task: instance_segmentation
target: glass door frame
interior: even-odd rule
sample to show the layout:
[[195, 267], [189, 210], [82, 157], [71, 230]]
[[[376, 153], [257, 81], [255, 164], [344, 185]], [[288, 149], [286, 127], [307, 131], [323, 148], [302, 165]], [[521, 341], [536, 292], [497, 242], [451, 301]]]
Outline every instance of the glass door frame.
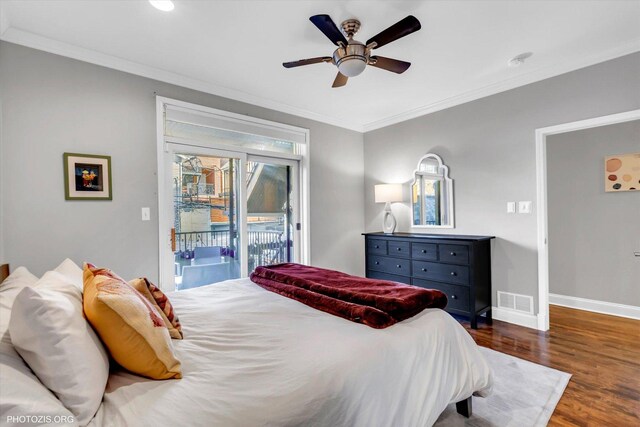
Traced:
[[[297, 242], [296, 261], [302, 264], [310, 264], [311, 257], [310, 230], [311, 226], [310, 217], [310, 149], [311, 139], [309, 129], [222, 110], [156, 95], [156, 155], [158, 182], [158, 262], [159, 287], [166, 291], [173, 291], [173, 269], [167, 277], [167, 250], [171, 243], [171, 222], [168, 218], [173, 209], [167, 209], [168, 202], [173, 200], [171, 186], [167, 185], [166, 169], [167, 145], [171, 143], [183, 145], [187, 149], [198, 148], [230, 151], [237, 155], [254, 155], [267, 158], [271, 161], [282, 159], [292, 160], [298, 163], [298, 177], [293, 180], [298, 189], [295, 193], [298, 206], [297, 212], [300, 229], [295, 226], [294, 235]], [[290, 135], [292, 141], [298, 140], [296, 153], [271, 152], [253, 148], [236, 149], [226, 144], [175, 137], [165, 135], [165, 125], [166, 111], [170, 108], [183, 108], [200, 115], [214, 118], [221, 124], [220, 128], [259, 136]], [[246, 207], [246, 201], [242, 206]], [[244, 174], [242, 179], [246, 180]]]
[[248, 154], [247, 161], [253, 161], [257, 162], [290, 167], [291, 172], [289, 180], [291, 186], [290, 193], [290, 198], [289, 202], [292, 210], [291, 221], [293, 225], [292, 233], [293, 243], [292, 262], [301, 262], [302, 255], [301, 246], [301, 234], [297, 224], [301, 224], [301, 207], [300, 170], [299, 161], [297, 160], [261, 155]]
[[[239, 160], [239, 187], [237, 191], [238, 216], [237, 221], [239, 240], [238, 250], [240, 257], [240, 277], [246, 277], [248, 268], [247, 228], [246, 175], [247, 153], [181, 144], [166, 141], [163, 156], [163, 186], [159, 191], [159, 195], [168, 191], [173, 187], [172, 169], [174, 160], [176, 154], [186, 154], [233, 159]], [[161, 290], [173, 291], [169, 284], [174, 282], [174, 254], [172, 242], [173, 238], [171, 231], [175, 219], [174, 210], [174, 199], [170, 197], [163, 197], [164, 201], [159, 207], [160, 217], [160, 263], [159, 267]], [[162, 231], [164, 226], [164, 234]]]

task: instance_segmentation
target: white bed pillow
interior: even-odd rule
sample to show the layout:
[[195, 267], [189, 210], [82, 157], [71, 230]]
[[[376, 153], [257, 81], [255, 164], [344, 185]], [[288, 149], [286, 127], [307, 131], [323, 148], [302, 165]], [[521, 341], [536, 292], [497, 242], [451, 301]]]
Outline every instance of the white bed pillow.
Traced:
[[13, 306], [9, 328], [13, 344], [19, 353], [43, 384], [55, 394], [63, 405], [72, 412], [80, 425], [85, 425], [92, 419], [102, 400], [109, 372], [109, 363], [106, 351], [90, 325], [83, 316], [82, 296], [80, 290], [63, 275], [54, 271], [49, 271], [32, 287], [26, 287], [17, 296]]
[[33, 285], [37, 282], [38, 278], [31, 273], [24, 267], [19, 267], [14, 271], [0, 284], [0, 343], [11, 345], [8, 329], [12, 306], [17, 295], [24, 287]]
[[26, 287], [33, 285], [39, 280], [24, 267], [18, 267], [0, 286], [0, 376], [1, 380], [0, 391], [0, 413], [2, 417], [0, 425], [10, 425], [7, 417], [31, 415], [35, 417], [28, 422], [24, 419], [19, 419], [21, 425], [29, 426], [44, 424], [37, 422], [39, 416], [51, 416], [51, 422], [57, 421], [61, 425], [76, 425], [73, 416], [51, 392], [43, 385], [16, 351], [9, 336], [9, 326], [12, 308], [16, 295]]
[[57, 272], [64, 276], [72, 283], [82, 292], [83, 290], [83, 272], [81, 268], [69, 258], [66, 258], [61, 264], [56, 267], [53, 271]]
[[38, 279], [37, 277], [30, 272], [26, 267], [20, 266], [11, 273], [0, 285], [0, 292], [3, 292], [13, 287], [22, 287], [34, 284]]
[[[72, 413], [64, 407], [54, 394], [43, 385], [13, 348], [8, 343], [0, 343], [0, 375], [1, 379], [0, 392], [0, 413], [2, 417], [0, 425], [31, 426], [47, 424], [65, 426], [76, 426], [77, 424]], [[10, 422], [11, 417], [23, 417], [27, 415], [31, 416], [29, 423], [23, 418], [17, 418], [15, 423]], [[51, 417], [48, 423], [41, 421], [47, 421], [39, 417]]]

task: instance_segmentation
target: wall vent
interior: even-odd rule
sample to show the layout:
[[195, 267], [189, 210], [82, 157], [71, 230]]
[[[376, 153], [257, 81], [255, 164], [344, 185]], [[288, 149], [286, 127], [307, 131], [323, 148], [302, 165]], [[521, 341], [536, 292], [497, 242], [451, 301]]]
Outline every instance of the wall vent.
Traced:
[[498, 291], [498, 307], [517, 311], [530, 314], [533, 314], [533, 297], [531, 296], [512, 293], [500, 291]]

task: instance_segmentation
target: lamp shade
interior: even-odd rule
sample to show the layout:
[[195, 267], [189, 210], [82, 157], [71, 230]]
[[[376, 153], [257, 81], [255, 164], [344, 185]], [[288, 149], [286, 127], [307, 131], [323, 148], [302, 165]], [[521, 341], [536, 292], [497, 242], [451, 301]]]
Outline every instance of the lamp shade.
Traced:
[[400, 184], [380, 184], [375, 186], [375, 203], [398, 202], [403, 202], [402, 185]]

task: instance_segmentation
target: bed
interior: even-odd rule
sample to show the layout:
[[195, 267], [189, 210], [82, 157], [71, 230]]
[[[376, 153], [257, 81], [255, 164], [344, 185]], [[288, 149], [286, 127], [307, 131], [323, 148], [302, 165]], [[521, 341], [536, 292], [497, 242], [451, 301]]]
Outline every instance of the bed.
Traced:
[[488, 394], [492, 383], [491, 371], [469, 334], [447, 313], [438, 309], [428, 309], [413, 317], [386, 329], [375, 329], [328, 314], [263, 289], [246, 278], [168, 294], [182, 322], [185, 339], [172, 341], [175, 351], [182, 364], [183, 378], [179, 380], [153, 381], [122, 371], [112, 371], [101, 406], [89, 426], [176, 426], [431, 426], [448, 404], [465, 400], [474, 394]]

